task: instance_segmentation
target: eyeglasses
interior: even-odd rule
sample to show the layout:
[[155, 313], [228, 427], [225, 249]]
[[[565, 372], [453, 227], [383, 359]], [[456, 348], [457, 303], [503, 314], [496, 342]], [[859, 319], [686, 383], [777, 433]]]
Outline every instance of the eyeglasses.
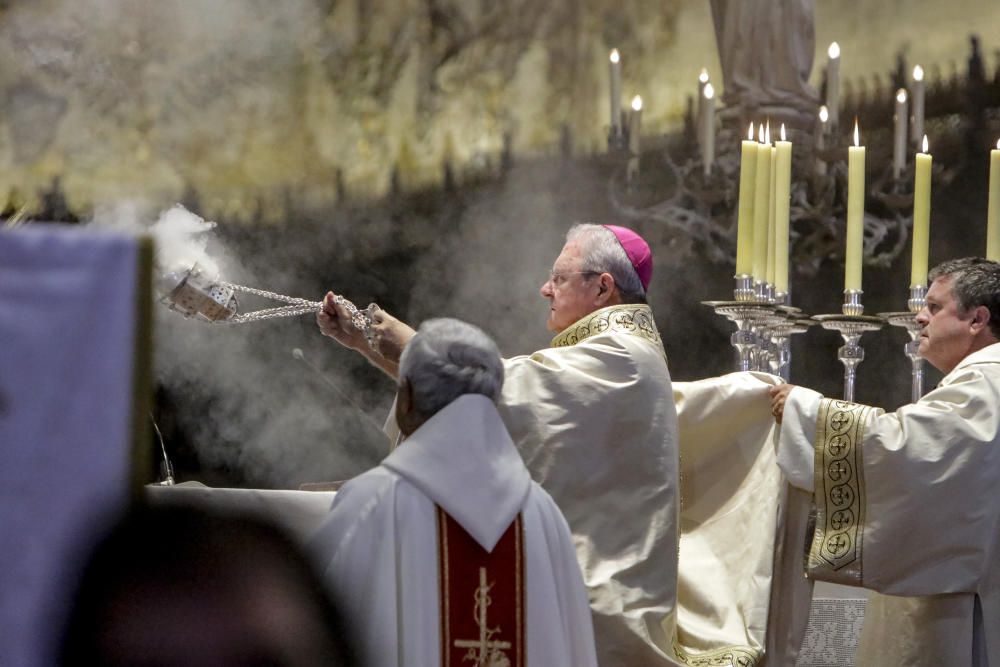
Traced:
[[562, 271], [558, 272], [554, 271], [549, 272], [548, 282], [557, 287], [565, 283], [567, 276], [574, 275], [594, 276], [600, 274], [600, 272], [591, 270], [585, 270], [581, 271]]

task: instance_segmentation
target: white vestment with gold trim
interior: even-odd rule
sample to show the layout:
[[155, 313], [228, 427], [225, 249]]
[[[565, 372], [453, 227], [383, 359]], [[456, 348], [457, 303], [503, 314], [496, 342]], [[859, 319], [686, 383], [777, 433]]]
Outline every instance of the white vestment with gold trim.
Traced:
[[587, 597], [569, 530], [554, 501], [532, 481], [492, 402], [484, 396], [464, 394], [433, 416], [399, 446], [379, 466], [347, 482], [337, 495], [329, 515], [310, 546], [325, 568], [325, 574], [370, 665], [387, 666], [441, 665], [437, 505], [489, 552], [519, 513], [522, 517], [524, 541], [526, 665], [540, 667], [596, 666], [592, 626]]
[[690, 665], [730, 665], [742, 667], [794, 667], [809, 615], [813, 584], [802, 576], [802, 552], [809, 509], [809, 494], [790, 486], [776, 465], [772, 437], [775, 430], [768, 389], [782, 380], [770, 374], [740, 372], [693, 382], [673, 383], [679, 422], [681, 476], [680, 549], [678, 575], [677, 652], [682, 661]]
[[533, 478], [553, 496], [569, 523], [590, 597], [599, 661], [602, 667], [671, 665], [676, 595], [678, 506], [677, 425], [671, 383], [661, 342], [648, 305], [613, 306], [593, 312], [558, 335], [550, 348], [505, 360], [505, 381], [499, 408], [503, 418]]
[[805, 494], [789, 487], [775, 465], [768, 388], [780, 379], [746, 373], [671, 385], [660, 340], [648, 307], [631, 305], [598, 310], [555, 337], [552, 348], [507, 360], [501, 412], [534, 478], [550, 492], [563, 511], [573, 533], [590, 596], [601, 667], [642, 665], [793, 666], [808, 615], [811, 588], [801, 575], [800, 563], [807, 501]]
[[1000, 344], [994, 344], [968, 356], [931, 391], [917, 402], [888, 415], [867, 406], [830, 400], [802, 387], [792, 390], [786, 403], [777, 460], [791, 482], [813, 494], [818, 516], [808, 559], [809, 575], [818, 579], [872, 589], [885, 595], [874, 595], [869, 605], [855, 664], [887, 667], [898, 665], [1000, 665], [1000, 504], [996, 496], [1000, 487]]

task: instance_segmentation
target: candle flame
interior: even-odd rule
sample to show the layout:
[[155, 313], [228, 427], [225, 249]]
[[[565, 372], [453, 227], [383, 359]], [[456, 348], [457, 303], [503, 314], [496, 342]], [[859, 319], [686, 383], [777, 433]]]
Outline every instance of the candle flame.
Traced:
[[632, 99], [631, 105], [632, 109], [639, 112], [642, 108], [642, 100], [641, 96], [637, 95]]
[[780, 131], [781, 141], [786, 141], [786, 132], [785, 125], [786, 124], [782, 123]]
[[710, 101], [714, 96], [714, 89], [711, 83], [706, 83], [704, 90], [704, 97]]
[[830, 59], [836, 59], [840, 57], [840, 48], [838, 43], [835, 41], [830, 44], [828, 51], [828, 55]]
[[828, 122], [829, 116], [829, 112], [828, 107], [824, 105], [820, 107], [819, 113], [819, 117], [822, 123]]
[[997, 144], [997, 149], [1000, 150], [1000, 139], [998, 139]]
[[765, 135], [765, 144], [769, 145], [771, 144], [770, 133], [770, 127], [769, 120], [768, 118], [766, 125], [765, 132], [764, 137]]
[[[753, 121], [751, 121], [749, 125], [748, 138], [749, 141], [752, 141], [754, 137], [754, 128]], [[998, 146], [1000, 146], [1000, 141], [998, 141]]]
[[920, 65], [916, 65], [913, 70], [913, 77], [914, 81], [922, 81], [924, 77], [924, 70]]
[[613, 63], [618, 63], [620, 59], [619, 51], [615, 47], [610, 53], [609, 59]]
[[709, 75], [706, 68], [702, 68], [698, 78], [701, 83], [704, 84], [708, 83], [709, 79]]
[[765, 143], [764, 127], [762, 123], [761, 125], [758, 126], [758, 140], [761, 144]]
[[896, 98], [899, 103], [905, 103], [907, 100], [907, 93], [905, 89], [900, 88], [897, 92]]
[[928, 153], [929, 146], [928, 142], [928, 138], [926, 134], [923, 136], [922, 147], [922, 152], [924, 153]]
[[860, 142], [859, 127], [857, 118], [855, 118], [854, 137], [854, 144], [856, 147], [860, 146]]

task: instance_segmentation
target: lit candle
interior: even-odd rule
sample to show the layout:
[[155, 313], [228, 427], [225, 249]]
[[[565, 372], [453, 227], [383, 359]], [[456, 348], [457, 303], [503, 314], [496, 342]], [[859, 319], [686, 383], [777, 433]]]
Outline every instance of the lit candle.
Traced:
[[865, 147], [860, 145], [859, 127], [856, 120], [854, 134], [854, 146], [849, 147], [847, 224], [845, 258], [845, 290], [861, 290], [863, 243], [863, 226], [865, 191]]
[[[819, 122], [816, 131], [815, 149], [818, 154], [825, 150], [825, 140], [828, 129], [829, 112], [827, 107], [824, 105], [820, 107], [818, 118]], [[821, 157], [817, 155], [815, 161], [815, 170], [816, 174], [821, 176], [827, 174], [827, 166], [825, 160]]]
[[779, 293], [788, 293], [789, 241], [790, 189], [791, 176], [792, 143], [786, 140], [785, 127], [782, 123], [781, 132], [781, 140], [776, 143], [775, 159], [776, 163], [775, 174], [776, 185], [775, 190], [775, 262], [774, 281], [775, 291]]
[[769, 132], [769, 122], [765, 131], [765, 140], [771, 145], [770, 150], [771, 155], [770, 174], [770, 187], [768, 205], [768, 241], [766, 267], [766, 282], [773, 286], [775, 283], [775, 269], [776, 265], [775, 258], [776, 235], [775, 222], [775, 198], [776, 174], [775, 170], [776, 166], [776, 148], [771, 142]]
[[924, 73], [923, 69], [919, 64], [913, 68], [911, 91], [913, 110], [912, 116], [913, 120], [911, 132], [911, 139], [914, 144], [919, 144], [924, 133], [924, 114], [925, 96]]
[[1000, 261], [1000, 140], [998, 140], [996, 149], [991, 150], [990, 161], [988, 206], [987, 217], [987, 241], [986, 258], [995, 261]]
[[704, 169], [704, 174], [706, 177], [710, 175], [714, 159], [715, 145], [715, 122], [714, 120], [715, 112], [714, 89], [710, 82], [705, 85], [703, 96], [703, 117], [704, 139], [702, 147], [702, 154]]
[[704, 107], [706, 106], [705, 89], [709, 82], [709, 76], [706, 68], [702, 68], [698, 78], [697, 114], [697, 125], [696, 129], [697, 135], [697, 139], [699, 146], [703, 147], [705, 142], [705, 112]]
[[753, 238], [752, 274], [755, 282], [762, 282], [766, 281], [770, 193], [771, 153], [770, 148], [765, 139], [764, 128], [762, 124], [758, 129], [760, 145], [757, 152], [756, 167]]
[[610, 53], [609, 59], [610, 75], [610, 110], [611, 134], [615, 136], [620, 136], [622, 131], [621, 110], [621, 70], [620, 55], [617, 49], [613, 49]]
[[911, 269], [911, 286], [927, 286], [930, 211], [931, 201], [931, 179], [932, 157], [928, 152], [928, 142], [925, 134], [922, 144], [922, 152], [917, 154], [915, 160], [915, 173], [912, 242]]
[[632, 100], [631, 105], [632, 110], [630, 115], [629, 126], [629, 151], [634, 155], [639, 155], [641, 146], [640, 141], [642, 109], [642, 98], [637, 94]]
[[894, 125], [894, 146], [892, 171], [894, 179], [899, 179], [906, 162], [908, 109], [907, 92], [902, 88], [897, 91], [895, 108]]
[[828, 49], [828, 55], [829, 59], [826, 72], [827, 74], [827, 88], [826, 105], [829, 111], [831, 125], [836, 126], [839, 120], [839, 90], [840, 48], [837, 42], [832, 42]]
[[751, 275], [753, 266], [753, 243], [756, 167], [758, 144], [753, 138], [753, 123], [751, 122], [747, 139], [741, 142], [741, 154], [737, 234], [736, 275]]

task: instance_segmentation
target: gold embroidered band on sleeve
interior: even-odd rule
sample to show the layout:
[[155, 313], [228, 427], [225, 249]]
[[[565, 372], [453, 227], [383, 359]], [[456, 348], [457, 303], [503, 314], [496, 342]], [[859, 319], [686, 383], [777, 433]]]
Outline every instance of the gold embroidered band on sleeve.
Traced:
[[815, 477], [814, 500], [817, 512], [815, 529], [808, 556], [808, 571], [826, 581], [857, 586], [863, 585], [862, 554], [865, 519], [865, 485], [861, 443], [864, 436], [865, 427], [874, 408], [867, 406], [831, 399], [822, 399], [819, 410], [815, 451]]

